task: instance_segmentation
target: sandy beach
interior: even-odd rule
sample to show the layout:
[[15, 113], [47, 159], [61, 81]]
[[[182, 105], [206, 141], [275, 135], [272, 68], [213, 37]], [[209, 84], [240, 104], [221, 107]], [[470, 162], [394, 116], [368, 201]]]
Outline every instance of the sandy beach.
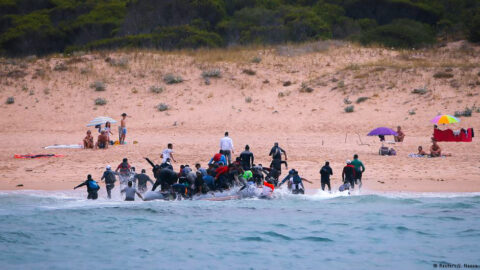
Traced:
[[[302, 176], [314, 182], [309, 188], [319, 188], [319, 169], [326, 160], [330, 161], [334, 172], [332, 184], [335, 189], [341, 184], [341, 168], [356, 152], [365, 165], [364, 188], [377, 191], [462, 192], [480, 192], [480, 147], [476, 136], [471, 143], [439, 143], [443, 150], [453, 156], [444, 158], [409, 158], [408, 153], [414, 153], [419, 145], [428, 150], [433, 130], [430, 120], [439, 113], [450, 114], [480, 103], [480, 48], [461, 41], [440, 48], [415, 51], [400, 51], [381, 48], [365, 48], [346, 43], [322, 42], [293, 46], [263, 48], [162, 52], [147, 51], [103, 52], [66, 57], [54, 56], [42, 58], [0, 59], [0, 111], [2, 115], [0, 122], [0, 190], [36, 189], [41, 190], [65, 190], [84, 180], [89, 172], [98, 182], [106, 164], [116, 166], [126, 156], [137, 169], [151, 169], [143, 157], [150, 157], [159, 163], [161, 151], [170, 143], [174, 143], [175, 169], [184, 164], [206, 163], [218, 149], [219, 139], [229, 130], [238, 155], [248, 143], [258, 163], [269, 165], [268, 152], [275, 141], [287, 151], [289, 168], [296, 168]], [[127, 112], [127, 145], [114, 146], [106, 150], [85, 150], [81, 149], [45, 150], [45, 146], [56, 144], [79, 144], [85, 135], [87, 122], [98, 116], [109, 116], [119, 121], [122, 112]], [[401, 125], [406, 135], [405, 142], [387, 145], [396, 149], [397, 156], [378, 156], [379, 137], [366, 137], [368, 131], [381, 126], [394, 127]], [[461, 117], [461, 123], [450, 125], [454, 129], [472, 127], [477, 131], [480, 126], [480, 113], [474, 111], [471, 117]], [[13, 159], [14, 154], [54, 154], [65, 155], [59, 158]], [[162, 80], [167, 73], [177, 75], [184, 79], [183, 83], [167, 84]], [[221, 78], [211, 78], [206, 82], [201, 73], [217, 68], [221, 73]], [[95, 91], [90, 85], [98, 80], [105, 83], [106, 91]], [[96, 98], [106, 98], [107, 104], [101, 107], [94, 104]], [[169, 110], [161, 112], [155, 107], [160, 103], [168, 104]], [[350, 100], [355, 111], [347, 114], [344, 110]], [[426, 88], [424, 95], [413, 94], [412, 89]], [[151, 86], [164, 87], [161, 93], [150, 92]], [[7, 97], [14, 97], [14, 104], [5, 104]], [[441, 78], [433, 77], [439, 72], [450, 74]], [[114, 139], [118, 136], [117, 125], [113, 125]], [[359, 97], [369, 97], [365, 102], [356, 103]], [[258, 63], [251, 62], [254, 57], [262, 60]]]

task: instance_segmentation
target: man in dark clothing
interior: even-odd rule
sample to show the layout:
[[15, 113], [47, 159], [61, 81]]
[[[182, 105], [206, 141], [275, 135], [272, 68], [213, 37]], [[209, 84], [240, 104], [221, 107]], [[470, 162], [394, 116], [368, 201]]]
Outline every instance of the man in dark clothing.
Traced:
[[321, 187], [324, 192], [325, 188], [325, 185], [329, 186], [328, 187], [329, 192], [331, 191], [330, 176], [333, 175], [333, 172], [330, 166], [328, 161], [326, 161], [325, 165], [321, 168], [320, 172], [321, 178]]
[[105, 182], [107, 194], [108, 198], [111, 199], [111, 190], [115, 187], [116, 177], [115, 178], [116, 173], [111, 170], [111, 166], [107, 164], [106, 168], [105, 172], [104, 172], [102, 177], [101, 180]]
[[161, 190], [163, 191], [167, 191], [171, 186], [177, 182], [178, 178], [178, 174], [174, 172], [174, 171], [167, 168], [162, 168], [164, 169], [157, 170], [155, 173], [156, 182], [154, 184], [152, 188], [152, 192], [153, 191], [160, 185], [161, 185]]
[[342, 177], [342, 179], [344, 183], [349, 183], [350, 185], [350, 189], [353, 190], [354, 188], [355, 171], [355, 167], [352, 165], [350, 160], [348, 160], [346, 161], [347, 165], [343, 168]]
[[254, 156], [252, 152], [250, 152], [250, 148], [249, 145], [246, 145], [245, 147], [245, 151], [244, 151], [240, 154], [240, 158], [242, 166], [244, 170], [249, 170], [253, 166], [254, 160]]
[[269, 167], [274, 169], [278, 172], [278, 176], [282, 175], [281, 174], [281, 165], [284, 164], [285, 164], [286, 169], [288, 169], [288, 165], [286, 161], [282, 161], [281, 159], [273, 159]]
[[269, 154], [269, 156], [272, 156], [272, 159], [277, 160], [275, 159], [280, 160], [282, 159], [281, 153], [282, 155], [282, 152], [285, 156], [285, 160], [287, 160], [287, 156], [286, 151], [279, 147], [279, 146], [278, 142], [275, 142], [274, 145], [271, 150]]
[[96, 200], [98, 197], [98, 191], [100, 188], [100, 187], [97, 182], [93, 180], [91, 175], [89, 174], [86, 181], [82, 183], [75, 187], [73, 188], [76, 189], [83, 186], [87, 186], [87, 190], [88, 194], [87, 199], [89, 199]]
[[141, 174], [136, 174], [135, 177], [136, 181], [137, 179], [137, 184], [138, 190], [140, 193], [144, 193], [147, 189], [147, 182], [149, 182], [153, 185], [154, 183], [146, 173], [146, 171], [147, 170], [143, 169], [141, 170]]

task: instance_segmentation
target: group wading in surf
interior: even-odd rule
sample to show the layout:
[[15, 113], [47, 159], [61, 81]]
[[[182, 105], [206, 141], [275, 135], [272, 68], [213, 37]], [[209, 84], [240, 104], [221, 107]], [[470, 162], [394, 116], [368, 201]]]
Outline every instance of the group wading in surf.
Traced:
[[[303, 182], [313, 183], [312, 181], [300, 176], [300, 172], [295, 169], [290, 169], [286, 175], [281, 179], [283, 164], [288, 170], [287, 153], [276, 141], [268, 154], [273, 158], [267, 168], [261, 164], [255, 164], [255, 156], [250, 150], [250, 146], [246, 145], [243, 152], [236, 158], [231, 158], [234, 153], [233, 142], [226, 131], [220, 142], [220, 151], [214, 154], [204, 169], [199, 162], [192, 169], [188, 164], [180, 165], [179, 171], [175, 171], [171, 161], [176, 162], [173, 156], [173, 144], [169, 143], [160, 156], [162, 162], [157, 164], [145, 156], [146, 162], [151, 165], [154, 181], [148, 176], [144, 168], [138, 174], [125, 157], [113, 172], [111, 165], [107, 165], [100, 181], [104, 181], [108, 199], [112, 199], [112, 192], [118, 179], [121, 193], [126, 201], [134, 201], [136, 195], [143, 200], [151, 200], [196, 199], [217, 200], [247, 198], [255, 198], [272, 199], [275, 188], [279, 188], [287, 182], [288, 191], [293, 194], [305, 194], [305, 187]], [[338, 191], [350, 191], [354, 189], [356, 184], [360, 189], [362, 185], [362, 175], [366, 168], [355, 153], [352, 161], [348, 160], [342, 172], [342, 184]], [[333, 174], [329, 161], [319, 170], [322, 190], [326, 188], [331, 192], [330, 178]], [[87, 180], [76, 187], [87, 186], [88, 199], [98, 199], [99, 184], [88, 175]], [[151, 184], [151, 189], [147, 189], [147, 183]]]

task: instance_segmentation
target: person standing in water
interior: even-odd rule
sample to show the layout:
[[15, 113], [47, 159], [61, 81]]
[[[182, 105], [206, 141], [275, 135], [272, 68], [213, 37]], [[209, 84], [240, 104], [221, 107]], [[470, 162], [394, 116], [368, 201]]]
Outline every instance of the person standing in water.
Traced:
[[169, 159], [174, 162], [176, 162], [176, 161], [173, 156], [173, 145], [172, 143], [168, 143], [167, 148], [163, 150], [161, 155], [162, 161], [162, 163], [165, 163]]
[[232, 164], [231, 163], [231, 157], [233, 153], [234, 155], [234, 148], [232, 139], [229, 137], [229, 133], [227, 132], [225, 132], [224, 136], [220, 141], [220, 153], [222, 153], [226, 157], [228, 161], [228, 165]]
[[250, 152], [250, 148], [249, 145], [246, 145], [245, 147], [245, 151], [244, 151], [240, 154], [240, 158], [242, 167], [244, 170], [248, 170], [251, 169], [254, 163], [254, 156], [252, 152]]
[[111, 199], [111, 191], [114, 187], [116, 185], [114, 185], [116, 181], [115, 172], [112, 171], [110, 165], [107, 165], [106, 168], [105, 172], [104, 172], [102, 177], [101, 180], [105, 182], [108, 199]]
[[127, 132], [126, 123], [126, 119], [127, 115], [126, 113], [122, 113], [122, 118], [120, 127], [121, 133], [119, 140], [120, 145], [125, 143], [125, 139]]
[[347, 165], [343, 168], [342, 175], [342, 179], [343, 183], [347, 183], [350, 185], [350, 189], [354, 190], [355, 176], [355, 167], [352, 165], [350, 160], [347, 160], [346, 163]]
[[132, 181], [129, 181], [128, 184], [128, 186], [121, 190], [121, 193], [125, 193], [126, 194], [125, 201], [134, 201], [135, 199], [135, 194], [137, 194], [137, 196], [143, 200], [143, 198], [141, 194], [131, 185], [133, 185]]
[[100, 187], [97, 182], [93, 180], [91, 174], [87, 175], [87, 180], [75, 187], [74, 186], [74, 190], [78, 188], [83, 186], [87, 186], [87, 190], [88, 194], [87, 199], [89, 199], [96, 200], [98, 197], [98, 191], [100, 188]]
[[137, 183], [138, 191], [141, 193], [145, 192], [147, 189], [147, 182], [150, 182], [152, 185], [152, 187], [154, 183], [146, 173], [146, 169], [142, 169], [140, 174], [136, 174], [134, 178], [139, 181]]
[[330, 193], [331, 191], [330, 176], [334, 174], [333, 173], [332, 169], [329, 165], [329, 163], [330, 162], [326, 161], [324, 166], [321, 169], [319, 173], [320, 173], [321, 177], [321, 187], [323, 191], [325, 190], [325, 186], [328, 186], [328, 189]]
[[353, 165], [355, 169], [355, 185], [356, 183], [359, 187], [359, 190], [362, 186], [362, 175], [365, 170], [365, 168], [362, 162], [358, 159], [358, 155], [356, 153], [353, 158], [354, 158], [352, 162], [351, 161], [351, 165]]

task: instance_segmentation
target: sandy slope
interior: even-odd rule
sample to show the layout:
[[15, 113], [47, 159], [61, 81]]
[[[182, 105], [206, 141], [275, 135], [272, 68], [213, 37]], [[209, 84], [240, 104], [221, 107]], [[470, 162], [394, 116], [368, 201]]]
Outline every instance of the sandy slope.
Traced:
[[[480, 58], [480, 48], [459, 41], [438, 49], [404, 52], [375, 48], [363, 48], [335, 43], [317, 43], [291, 47], [260, 49], [244, 49], [167, 53], [141, 51], [135, 52], [100, 53], [66, 58], [58, 57], [16, 60], [2, 58], [0, 66], [0, 113], [0, 189], [19, 189], [16, 184], [23, 184], [25, 189], [69, 189], [91, 172], [98, 181], [106, 164], [116, 165], [127, 156], [137, 168], [150, 168], [141, 157], [147, 156], [158, 160], [160, 152], [169, 141], [173, 143], [178, 166], [185, 163], [206, 162], [218, 149], [218, 142], [224, 131], [229, 130], [238, 154], [246, 143], [250, 145], [259, 163], [269, 164], [268, 151], [275, 140], [288, 152], [289, 166], [298, 169], [303, 176], [316, 182], [314, 188], [319, 185], [318, 171], [325, 160], [331, 161], [334, 172], [334, 186], [339, 186], [340, 173], [346, 159], [357, 153], [366, 165], [365, 188], [375, 190], [416, 191], [480, 191], [480, 148], [477, 137], [473, 143], [440, 143], [445, 152], [453, 153], [453, 157], [438, 159], [414, 159], [406, 156], [420, 145], [429, 148], [432, 126], [428, 121], [438, 113], [451, 113], [480, 103]], [[105, 115], [119, 119], [122, 112], [128, 113], [128, 145], [112, 147], [108, 150], [42, 150], [46, 145], [80, 143], [86, 130], [85, 124], [96, 116]], [[406, 141], [394, 146], [398, 153], [397, 157], [382, 157], [377, 154], [380, 144], [377, 138], [365, 137], [366, 133], [376, 127], [401, 125], [407, 135]], [[54, 153], [67, 155], [62, 158], [15, 160], [13, 154]], [[452, 127], [480, 127], [480, 112], [469, 118], [462, 118], [462, 123]], [[203, 70], [218, 68], [222, 73], [222, 78], [211, 78], [208, 86], [201, 75]], [[162, 77], [168, 73], [180, 75], [186, 80], [181, 84], [165, 85]], [[96, 92], [89, 85], [99, 79], [106, 83], [106, 92]], [[104, 60], [108, 57], [117, 60], [125, 59], [129, 62], [123, 66], [111, 65]], [[447, 70], [454, 78], [435, 79], [432, 74]], [[344, 100], [349, 97], [356, 111], [346, 114]], [[426, 86], [429, 91], [424, 95], [411, 94], [412, 89]], [[171, 109], [161, 113], [154, 107], [161, 102], [167, 103]], [[99, 97], [107, 98], [108, 105], [95, 107], [94, 100]], [[154, 85], [166, 88], [161, 94], [150, 93], [149, 88]], [[15, 97], [15, 104], [8, 105], [3, 102], [10, 96]], [[370, 97], [366, 102], [355, 104], [357, 98], [363, 96]], [[59, 63], [64, 63], [67, 71], [54, 70]], [[311, 93], [301, 92], [302, 84], [313, 89]], [[244, 68], [256, 71], [255, 76], [243, 73]], [[256, 64], [250, 61], [256, 55], [263, 60]], [[291, 86], [284, 86], [285, 81], [291, 81]], [[132, 140], [140, 142], [133, 146]]]

